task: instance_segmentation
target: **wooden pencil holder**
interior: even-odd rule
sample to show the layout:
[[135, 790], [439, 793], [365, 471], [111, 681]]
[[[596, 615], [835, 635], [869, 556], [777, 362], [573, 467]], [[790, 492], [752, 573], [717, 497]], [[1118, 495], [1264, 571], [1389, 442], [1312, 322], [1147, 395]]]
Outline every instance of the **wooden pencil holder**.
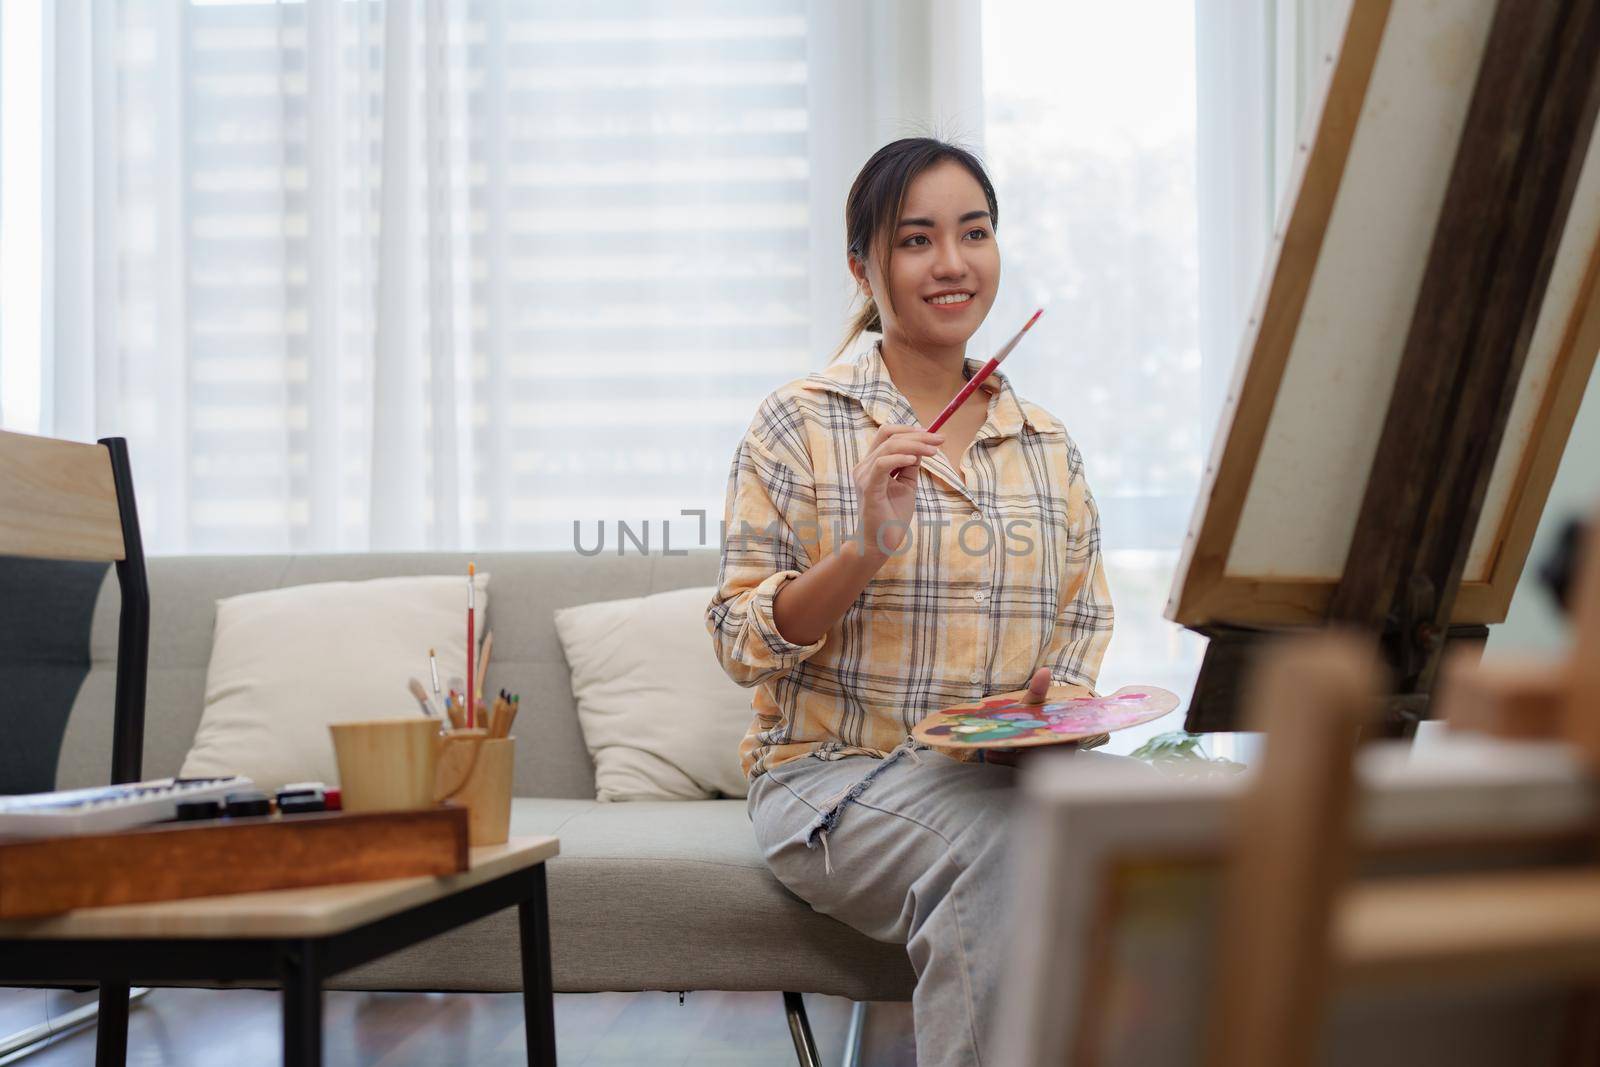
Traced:
[[440, 733], [438, 720], [418, 717], [339, 723], [329, 725], [339, 769], [344, 809], [353, 812], [407, 810], [431, 807], [454, 797], [465, 785], [475, 766], [479, 746], [488, 734], [484, 729]]
[[473, 744], [476, 756], [462, 784], [453, 792], [452, 801], [467, 808], [469, 813], [469, 843], [473, 846], [501, 844], [508, 840], [515, 759], [515, 737], [497, 738], [490, 737]]
[[484, 727], [439, 733], [437, 720], [422, 718], [332, 724], [346, 811], [382, 811], [426, 808], [449, 801], [469, 809], [470, 845], [502, 844], [508, 839], [515, 739], [491, 737]]

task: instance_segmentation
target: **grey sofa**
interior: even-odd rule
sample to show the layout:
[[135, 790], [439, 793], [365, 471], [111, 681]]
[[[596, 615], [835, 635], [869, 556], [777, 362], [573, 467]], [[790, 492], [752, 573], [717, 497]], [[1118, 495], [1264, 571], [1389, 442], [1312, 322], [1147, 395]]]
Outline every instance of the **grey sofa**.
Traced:
[[[523, 694], [512, 833], [559, 835], [562, 855], [548, 869], [556, 991], [715, 990], [816, 992], [863, 1000], [908, 1000], [914, 979], [904, 948], [875, 942], [814, 911], [776, 882], [758, 853], [742, 799], [604, 804], [594, 800], [593, 767], [582, 740], [565, 662], [551, 619], [555, 608], [714, 583], [718, 557], [704, 549], [683, 555], [540, 553], [475, 554], [472, 558], [492, 576], [488, 620], [497, 635], [487, 689], [507, 688]], [[110, 570], [67, 564], [51, 570], [7, 560], [0, 574], [0, 638], [0, 680], [37, 710], [35, 733], [24, 740], [33, 767], [53, 758], [59, 788], [104, 783], [109, 775], [118, 588]], [[467, 554], [432, 554], [150, 558], [148, 564], [152, 609], [143, 777], [176, 774], [199, 722], [217, 598], [252, 591], [315, 582], [402, 574], [464, 574]], [[519, 988], [514, 914], [507, 912], [338, 978], [336, 986], [359, 989], [508, 991]], [[45, 593], [28, 583], [47, 586], [51, 612], [27, 620], [18, 609]]]

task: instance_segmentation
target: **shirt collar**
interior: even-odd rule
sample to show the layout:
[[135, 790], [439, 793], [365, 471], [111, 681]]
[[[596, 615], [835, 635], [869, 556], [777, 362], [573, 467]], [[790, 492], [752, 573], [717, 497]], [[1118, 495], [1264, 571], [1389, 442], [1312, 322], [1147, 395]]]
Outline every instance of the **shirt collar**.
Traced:
[[[917, 419], [909, 403], [891, 379], [881, 354], [881, 340], [862, 350], [853, 360], [840, 360], [810, 375], [806, 381], [815, 387], [854, 398], [876, 423], [916, 424]], [[979, 391], [991, 398], [988, 418], [977, 439], [1019, 435], [1024, 428], [1035, 429], [1005, 375], [998, 368], [979, 387]], [[965, 376], [970, 379], [986, 362], [968, 357], [965, 361]]]

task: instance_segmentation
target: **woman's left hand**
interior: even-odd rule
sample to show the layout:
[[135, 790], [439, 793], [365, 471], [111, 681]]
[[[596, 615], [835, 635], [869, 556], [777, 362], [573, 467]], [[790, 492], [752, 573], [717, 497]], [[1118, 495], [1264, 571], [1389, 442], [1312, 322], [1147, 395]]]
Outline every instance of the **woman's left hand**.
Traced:
[[1041, 704], [1045, 702], [1049, 694], [1053, 679], [1049, 668], [1039, 667], [1031, 678], [1028, 685], [1020, 698], [1023, 703], [1034, 704]]
[[[1026, 704], [1043, 704], [1048, 697], [1052, 682], [1052, 676], [1049, 668], [1041, 667], [1034, 672], [1026, 689], [1017, 694], [1017, 699]], [[1031, 749], [985, 749], [984, 758], [985, 763], [1015, 766], [1020, 758]]]

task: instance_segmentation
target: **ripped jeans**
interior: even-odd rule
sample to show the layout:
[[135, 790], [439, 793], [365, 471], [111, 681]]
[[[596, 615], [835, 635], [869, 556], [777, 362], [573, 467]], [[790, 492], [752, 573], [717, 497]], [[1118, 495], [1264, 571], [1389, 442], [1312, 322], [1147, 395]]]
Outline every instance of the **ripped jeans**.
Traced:
[[[912, 1001], [919, 1066], [995, 1064], [993, 1027], [1008, 953], [1010, 889], [1009, 836], [1016, 771], [1010, 766], [960, 762], [933, 751], [900, 746], [882, 760], [859, 755], [831, 761], [808, 757], [784, 763], [754, 779], [747, 805], [761, 850], [776, 878], [816, 909], [877, 940], [906, 945], [917, 979]], [[1073, 760], [1122, 760], [1118, 757], [1080, 750]]]

